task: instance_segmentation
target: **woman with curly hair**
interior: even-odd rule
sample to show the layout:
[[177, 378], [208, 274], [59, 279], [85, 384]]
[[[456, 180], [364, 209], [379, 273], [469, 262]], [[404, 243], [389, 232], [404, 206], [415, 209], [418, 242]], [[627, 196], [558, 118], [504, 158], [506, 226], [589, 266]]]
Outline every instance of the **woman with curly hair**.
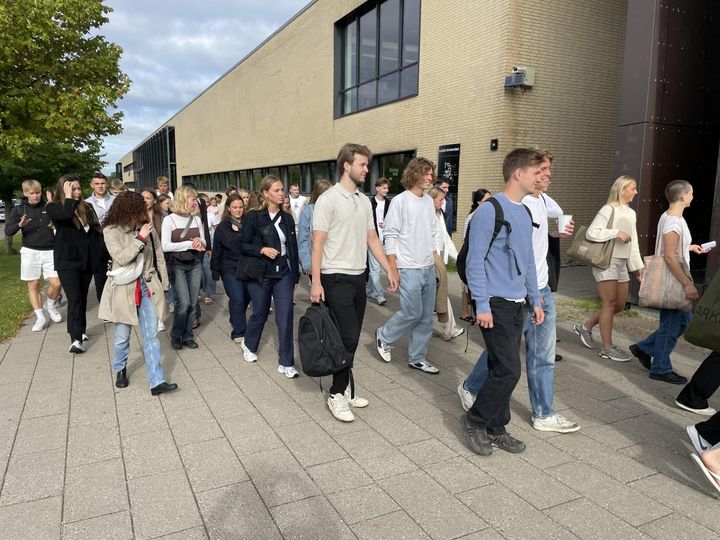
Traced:
[[101, 227], [93, 207], [81, 199], [81, 189], [78, 177], [64, 174], [59, 180], [56, 186], [52, 202], [47, 204], [46, 211], [55, 226], [54, 265], [68, 299], [67, 320], [67, 328], [71, 340], [70, 353], [84, 353], [83, 343], [89, 339], [86, 333], [87, 323], [86, 319], [87, 299], [89, 285], [94, 273], [99, 270], [97, 261], [101, 261]]
[[[115, 323], [113, 370], [116, 374], [116, 388], [128, 387], [127, 365], [132, 326], [140, 326], [148, 380], [152, 395], [177, 390], [177, 384], [167, 383], [160, 362], [160, 344], [157, 338], [158, 324], [166, 309], [163, 285], [169, 282], [159, 239], [148, 217], [146, 204], [143, 195], [128, 191], [120, 193], [106, 215], [104, 233], [105, 243], [112, 261], [112, 269], [104, 288], [98, 314], [100, 319]], [[129, 277], [112, 276], [121, 268], [128, 269], [137, 264], [137, 270]]]

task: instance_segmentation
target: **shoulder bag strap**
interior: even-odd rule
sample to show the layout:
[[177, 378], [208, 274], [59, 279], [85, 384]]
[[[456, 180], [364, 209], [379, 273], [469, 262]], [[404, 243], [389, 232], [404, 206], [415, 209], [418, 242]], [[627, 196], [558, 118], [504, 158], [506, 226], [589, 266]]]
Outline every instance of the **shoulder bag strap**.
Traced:
[[181, 240], [184, 240], [188, 233], [191, 224], [194, 220], [195, 216], [194, 215], [190, 215], [184, 228], [179, 237], [180, 237]]

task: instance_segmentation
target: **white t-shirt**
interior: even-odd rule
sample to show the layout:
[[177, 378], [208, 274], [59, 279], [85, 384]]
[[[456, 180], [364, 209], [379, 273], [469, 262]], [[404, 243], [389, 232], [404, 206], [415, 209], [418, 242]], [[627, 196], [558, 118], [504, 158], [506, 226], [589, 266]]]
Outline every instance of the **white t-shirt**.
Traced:
[[[287, 252], [286, 241], [286, 237], [280, 226], [281, 217], [274, 223], [274, 225], [279, 237], [281, 245], [281, 251], [280, 255], [285, 256]], [[271, 220], [274, 219], [278, 212], [273, 213], [267, 212]]]
[[290, 205], [296, 228], [299, 222], [300, 213], [308, 201], [308, 198], [301, 195], [295, 198], [290, 195]]
[[548, 275], [547, 254], [549, 245], [548, 236], [548, 207], [541, 197], [535, 197], [531, 195], [527, 195], [521, 200], [531, 211], [533, 222], [540, 226], [532, 228], [532, 241], [537, 277], [538, 287], [540, 291], [548, 285]]
[[375, 198], [376, 204], [375, 214], [377, 225], [378, 223], [377, 231], [378, 237], [381, 243], [383, 242], [384, 234], [384, 228], [380, 226], [384, 223], [384, 213], [386, 202], [385, 198], [381, 201]]
[[679, 236], [676, 255], [684, 259], [689, 269], [690, 263], [690, 246], [692, 243], [692, 238], [687, 224], [684, 218], [680, 216], [675, 216], [666, 212], [661, 215], [658, 224], [655, 255], [664, 255], [663, 244], [663, 236], [673, 231]]

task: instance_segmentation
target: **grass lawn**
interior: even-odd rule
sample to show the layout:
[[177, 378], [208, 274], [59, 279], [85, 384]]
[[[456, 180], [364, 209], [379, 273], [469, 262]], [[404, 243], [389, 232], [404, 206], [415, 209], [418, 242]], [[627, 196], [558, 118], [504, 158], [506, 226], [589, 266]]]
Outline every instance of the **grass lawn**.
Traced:
[[[31, 310], [31, 306], [29, 302], [26, 284], [20, 280], [20, 254], [8, 255], [3, 251], [0, 255], [0, 298], [0, 343], [14, 336], [25, 318]], [[15, 250], [19, 250], [22, 241], [19, 234], [13, 238]]]

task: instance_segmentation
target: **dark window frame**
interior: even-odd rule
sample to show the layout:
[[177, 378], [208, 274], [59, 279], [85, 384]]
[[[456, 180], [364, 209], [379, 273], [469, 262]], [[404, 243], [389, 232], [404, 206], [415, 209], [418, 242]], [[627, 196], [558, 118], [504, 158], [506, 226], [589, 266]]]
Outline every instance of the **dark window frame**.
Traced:
[[[422, 36], [420, 31], [422, 18], [422, 1], [418, 0], [418, 61], [403, 65], [404, 43], [404, 26], [405, 4], [406, 0], [400, 0], [398, 19], [398, 68], [380, 74], [381, 38], [381, 6], [388, 0], [370, 0], [335, 23], [334, 29], [334, 120], [415, 97], [419, 95], [420, 53]], [[359, 22], [361, 17], [372, 11], [376, 9], [376, 18], [375, 31], [376, 35], [375, 70], [375, 77], [368, 80], [360, 81], [361, 30]], [[354, 84], [345, 87], [344, 82], [345, 56], [346, 52], [345, 33], [347, 27], [355, 24], [355, 71]], [[379, 81], [393, 74], [397, 74], [398, 82], [398, 97], [381, 103], [378, 102], [380, 87]], [[360, 95], [360, 87], [374, 81], [375, 85], [375, 104], [364, 108], [359, 108]], [[402, 96], [402, 72], [412, 69], [417, 69], [416, 91]], [[354, 109], [348, 112], [344, 112], [344, 106], [345, 94], [354, 92]]]

